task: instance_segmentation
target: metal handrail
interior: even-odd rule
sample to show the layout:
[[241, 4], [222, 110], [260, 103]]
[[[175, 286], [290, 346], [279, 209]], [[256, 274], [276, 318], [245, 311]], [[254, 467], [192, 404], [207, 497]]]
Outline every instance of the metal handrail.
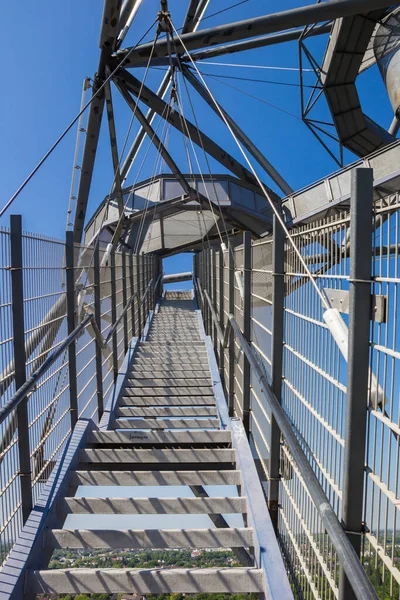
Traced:
[[15, 393], [10, 399], [0, 410], [0, 426], [5, 420], [18, 406], [35, 387], [37, 382], [46, 372], [50, 367], [63, 353], [67, 349], [71, 343], [75, 341], [86, 327], [94, 318], [94, 314], [88, 314], [82, 321], [60, 345], [59, 347], [50, 354], [48, 356], [42, 364]]
[[213, 306], [206, 290], [201, 290], [200, 280], [197, 284], [203, 303], [205, 298], [209, 306], [213, 322], [217, 329], [223, 336], [218, 336], [222, 344], [227, 343], [231, 329], [236, 336], [240, 348], [246, 357], [261, 386], [261, 390], [268, 402], [272, 413], [282, 433], [312, 500], [328, 533], [343, 568], [358, 600], [377, 600], [377, 596], [373, 586], [327, 497], [314, 472], [294, 432], [290, 421], [277, 398], [273, 392], [252, 348], [243, 335], [233, 315], [229, 313], [224, 334], [220, 326], [218, 315]]

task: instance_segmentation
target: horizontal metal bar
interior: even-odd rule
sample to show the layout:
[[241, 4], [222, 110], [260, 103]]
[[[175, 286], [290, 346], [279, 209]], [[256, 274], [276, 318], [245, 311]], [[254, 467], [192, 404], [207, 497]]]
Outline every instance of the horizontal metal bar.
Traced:
[[68, 347], [79, 335], [93, 319], [93, 315], [87, 315], [83, 320], [71, 333], [57, 349], [49, 355], [43, 363], [15, 393], [9, 401], [0, 410], [0, 424], [4, 422], [7, 418], [18, 406], [35, 387], [37, 382], [47, 371], [50, 367]]

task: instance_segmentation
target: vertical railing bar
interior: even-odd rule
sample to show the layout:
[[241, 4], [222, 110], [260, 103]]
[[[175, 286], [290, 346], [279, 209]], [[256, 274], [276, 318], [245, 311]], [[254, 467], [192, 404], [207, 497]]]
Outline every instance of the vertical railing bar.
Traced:
[[[244, 231], [243, 236], [243, 334], [247, 342], [251, 344], [251, 277], [252, 257], [251, 234], [249, 231]], [[243, 357], [243, 408], [243, 426], [248, 436], [250, 428], [250, 377], [251, 371], [249, 362], [245, 355]]]
[[[66, 289], [67, 299], [67, 323], [68, 335], [72, 333], [76, 326], [76, 305], [75, 282], [75, 259], [74, 257], [75, 251], [72, 231], [66, 231]], [[70, 412], [71, 430], [75, 427], [78, 417], [77, 382], [76, 351], [76, 343], [69, 344], [68, 353], [69, 385], [70, 403]]]
[[[115, 271], [116, 267], [115, 251], [114, 248], [111, 252], [110, 261], [110, 270], [111, 292], [111, 315], [112, 325], [114, 325], [117, 319], [116, 300], [116, 275]], [[117, 331], [117, 327], [112, 336], [112, 345], [113, 367], [113, 376], [115, 381], [118, 375], [118, 348]]]
[[[15, 379], [16, 391], [26, 382], [26, 366], [24, 310], [23, 268], [22, 223], [21, 215], [11, 215], [10, 220], [11, 281], [12, 303], [13, 343]], [[18, 433], [19, 477], [20, 482], [22, 515], [23, 525], [27, 521], [33, 506], [29, 434], [28, 407], [26, 398], [18, 407], [16, 413]]]
[[[94, 271], [94, 311], [95, 321], [100, 332], [101, 330], [101, 300], [100, 267], [99, 244], [96, 243], [94, 247], [94, 255], [93, 259]], [[96, 382], [97, 394], [98, 416], [98, 421], [100, 421], [104, 410], [103, 387], [102, 351], [99, 345], [95, 339], [96, 355]]]
[[[229, 357], [228, 388], [228, 408], [230, 416], [234, 416], [234, 382], [235, 360], [235, 345], [233, 332], [231, 329], [229, 337], [228, 353]], [[228, 255], [228, 314], [234, 314], [235, 309], [234, 288], [234, 250], [229, 244]]]
[[[133, 254], [131, 251], [129, 254], [129, 263], [130, 285], [130, 296], [131, 298], [135, 290], [134, 273], [133, 258]], [[135, 299], [131, 305], [131, 338], [135, 337], [136, 333], [135, 314]]]
[[141, 256], [138, 251], [136, 254], [136, 285], [138, 294], [137, 298], [138, 314], [138, 330], [137, 334], [139, 338], [141, 337], [142, 327], [142, 316], [141, 318], [142, 308], [140, 303], [141, 289]]
[[[219, 307], [218, 305], [219, 320], [222, 331], [224, 331], [224, 252], [222, 248], [219, 251]], [[219, 369], [220, 375], [222, 382], [224, 382], [225, 376], [224, 370], [225, 358], [224, 349], [223, 344], [220, 343], [219, 348]]]
[[[272, 301], [272, 309], [271, 372], [271, 387], [277, 399], [281, 403], [283, 364], [284, 289], [284, 233], [274, 214], [273, 221], [273, 247], [272, 266], [273, 278]], [[270, 436], [270, 457], [268, 487], [268, 506], [272, 523], [277, 534], [278, 531], [279, 484], [280, 478], [280, 430], [273, 415], [271, 413]]]
[[[126, 252], [123, 248], [121, 257], [122, 261], [122, 285], [123, 307], [127, 306], [127, 290], [126, 267]], [[128, 315], [127, 311], [124, 315], [123, 320], [124, 347], [125, 355], [128, 350], [129, 339], [128, 341]]]
[[[342, 522], [351, 543], [359, 556], [361, 551], [365, 464], [365, 457], [369, 372], [369, 349], [371, 310], [372, 232], [373, 181], [373, 169], [357, 168], [351, 172], [350, 249], [350, 273], [348, 371], [346, 413], [346, 425], [343, 492], [342, 499]], [[352, 600], [356, 597], [348, 579], [341, 567], [339, 582], [339, 600]]]
[[[216, 252], [214, 246], [211, 250], [211, 297], [212, 303], [214, 310], [217, 310], [216, 299]], [[217, 355], [218, 345], [218, 341], [217, 332], [215, 324], [212, 328], [212, 337], [214, 344], [214, 351]]]

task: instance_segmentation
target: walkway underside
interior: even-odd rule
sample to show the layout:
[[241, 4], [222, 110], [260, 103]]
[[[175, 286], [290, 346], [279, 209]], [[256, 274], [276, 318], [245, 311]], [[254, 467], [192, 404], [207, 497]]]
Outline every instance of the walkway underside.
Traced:
[[[22, 584], [25, 599], [40, 593], [61, 593], [66, 594], [136, 592], [142, 594], [217, 592], [262, 592], [269, 598], [280, 596], [280, 600], [292, 597], [262, 491], [241, 422], [233, 421], [227, 417], [226, 403], [217, 390], [222, 389], [209, 339], [205, 337], [199, 314], [187, 292], [162, 301], [146, 339], [138, 343], [125, 362], [124, 384], [115, 397], [116, 401], [103, 419], [103, 428], [95, 429], [92, 423], [78, 424], [65, 459], [58, 472], [58, 490], [47, 517], [34, 515], [28, 522], [3, 571], [0, 598], [20, 598]], [[240, 566], [232, 568], [114, 569], [93, 568], [47, 569], [53, 550], [61, 549], [192, 549], [230, 548]], [[191, 528], [170, 529], [165, 517], [166, 529], [111, 529], [114, 515], [162, 515], [188, 515], [193, 515]], [[185, 486], [190, 488], [193, 497], [177, 497], [174, 487], [169, 497], [135, 497], [135, 486]], [[63, 522], [71, 515], [103, 515], [104, 529], [66, 529]], [[211, 527], [204, 529], [196, 528], [197, 515], [209, 515]], [[78, 486], [92, 486], [94, 492], [86, 497], [74, 496]], [[132, 486], [132, 497], [118, 497], [118, 486]], [[108, 486], [111, 492], [108, 497], [97, 497], [96, 486]], [[23, 542], [36, 527], [36, 541], [30, 545]], [[208, 495], [206, 486], [220, 486], [221, 493]], [[255, 527], [257, 514], [262, 516], [263, 528]], [[251, 499], [245, 496], [251, 478]], [[235, 527], [228, 526], [233, 514], [239, 515], [234, 518]], [[23, 552], [28, 556], [20, 563]]]

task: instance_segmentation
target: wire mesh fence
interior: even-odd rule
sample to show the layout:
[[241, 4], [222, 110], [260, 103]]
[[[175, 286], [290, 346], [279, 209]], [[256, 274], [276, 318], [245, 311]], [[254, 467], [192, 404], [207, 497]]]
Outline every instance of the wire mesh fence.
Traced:
[[[231, 313], [243, 331], [244, 304], [250, 301], [251, 321], [250, 344], [268, 380], [272, 385], [274, 357], [274, 278], [284, 276], [283, 336], [278, 345], [282, 356], [281, 390], [280, 401], [306, 457], [338, 518], [342, 518], [345, 480], [346, 419], [348, 404], [348, 364], [341, 354], [323, 317], [324, 309], [292, 246], [285, 240], [284, 251], [284, 273], [274, 273], [274, 239], [272, 235], [251, 243], [251, 284], [241, 297], [240, 287], [244, 272], [243, 246], [235, 239], [232, 244], [233, 251], [217, 251], [217, 259], [213, 262], [210, 249], [204, 250], [195, 260], [195, 269], [202, 288], [210, 293], [210, 283], [215, 276], [216, 293], [211, 294], [223, 331]], [[360, 523], [361, 549], [360, 559], [379, 597], [385, 600], [400, 599], [399, 467], [400, 403], [400, 333], [398, 323], [399, 304], [400, 202], [399, 193], [374, 202], [372, 248], [370, 346], [368, 398], [362, 398], [367, 416], [363, 503], [363, 517]], [[311, 498], [307, 485], [285, 440], [281, 436], [279, 464], [279, 502], [277, 534], [296, 598], [334, 599], [339, 597], [340, 566], [336, 551]], [[343, 319], [349, 327], [348, 300], [351, 283], [351, 215], [348, 208], [291, 230], [292, 237], [319, 287], [336, 307], [339, 301]], [[260, 466], [266, 495], [271, 491], [271, 410], [257, 378], [252, 374], [250, 385], [250, 439], [255, 458]], [[232, 415], [243, 417], [243, 356], [236, 342], [216, 352]], [[203, 313], [207, 334], [211, 335], [218, 350], [218, 343], [208, 310], [204, 302]]]
[[[145, 304], [142, 296], [145, 289], [152, 290], [150, 283], [154, 284], [158, 275], [159, 263], [153, 256], [135, 256], [117, 251], [112, 252], [107, 264], [101, 267], [105, 250], [73, 245], [74, 260], [72, 296], [75, 307], [73, 323], [68, 322], [67, 297], [69, 292], [67, 282], [66, 245], [64, 241], [27, 233], [18, 236], [15, 231], [2, 227], [0, 231], [0, 377], [1, 402], [0, 408], [4, 408], [17, 391], [15, 365], [25, 360], [25, 374], [26, 380], [60, 348], [61, 354], [35, 383], [34, 387], [25, 400], [27, 412], [26, 452], [29, 466], [27, 475], [21, 471], [21, 442], [18, 409], [7, 415], [0, 425], [0, 564], [4, 561], [22, 528], [24, 521], [24, 498], [21, 492], [21, 476], [28, 476], [31, 484], [30, 501], [33, 506], [42, 492], [71, 432], [73, 399], [74, 389], [71, 385], [69, 347], [63, 348], [67, 337], [85, 315], [92, 313], [95, 317], [72, 344], [76, 360], [76, 398], [78, 418], [90, 418], [98, 422], [131, 339], [141, 331], [149, 312], [153, 308], [155, 296], [151, 293]], [[18, 245], [21, 251], [22, 270], [23, 334], [24, 353], [18, 355], [13, 324], [13, 311], [15, 307], [15, 289], [12, 284], [13, 253]], [[96, 333], [96, 322], [102, 337], [101, 344]], [[138, 269], [139, 260], [143, 269]]]

